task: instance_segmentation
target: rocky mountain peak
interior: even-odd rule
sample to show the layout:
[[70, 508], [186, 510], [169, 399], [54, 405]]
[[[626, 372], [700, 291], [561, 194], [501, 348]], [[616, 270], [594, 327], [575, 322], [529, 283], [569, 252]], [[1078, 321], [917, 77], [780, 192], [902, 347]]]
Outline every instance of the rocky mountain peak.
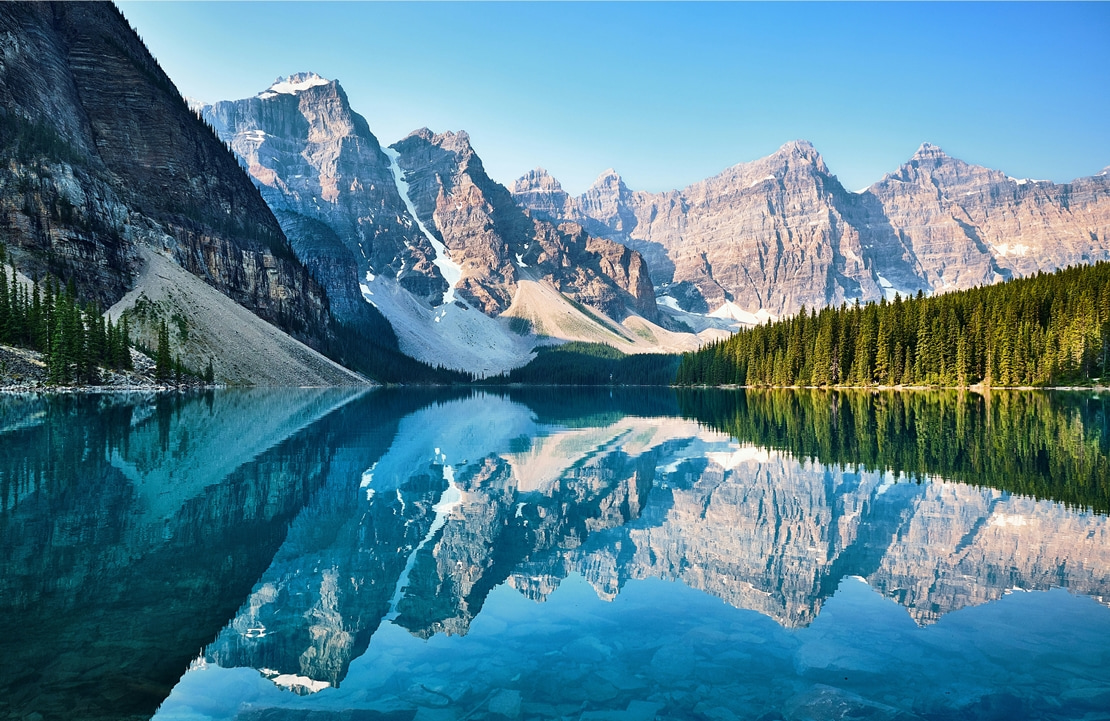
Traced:
[[614, 168], [608, 168], [601, 173], [594, 182], [592, 187], [599, 187], [623, 185], [623, 180], [619, 173]]
[[563, 219], [566, 215], [566, 206], [569, 196], [556, 178], [549, 174], [547, 170], [538, 166], [513, 182], [510, 191], [516, 200], [538, 216], [550, 219]]
[[563, 191], [560, 182], [545, 169], [538, 166], [536, 169], [529, 171], [523, 176], [514, 181], [511, 189], [511, 193], [538, 192], [558, 193]]
[[772, 163], [787, 165], [806, 165], [811, 166], [820, 173], [825, 174], [830, 173], [821, 155], [809, 140], [799, 139], [784, 144], [778, 151], [768, 158]]
[[915, 152], [911, 159], [938, 158], [950, 158], [940, 147], [924, 141]]
[[819, 157], [819, 154], [815, 147], [810, 141], [803, 139], [797, 139], [786, 143], [779, 149], [778, 153], [787, 153], [807, 157]]
[[332, 84], [337, 82], [325, 78], [314, 72], [303, 72], [284, 77], [278, 77], [271, 86], [257, 96], [265, 99], [281, 94], [296, 95], [313, 87]]
[[600, 174], [594, 182], [586, 192], [586, 195], [595, 197], [611, 197], [615, 199], [621, 196], [625, 196], [630, 192], [619, 173], [612, 168], [608, 168]]

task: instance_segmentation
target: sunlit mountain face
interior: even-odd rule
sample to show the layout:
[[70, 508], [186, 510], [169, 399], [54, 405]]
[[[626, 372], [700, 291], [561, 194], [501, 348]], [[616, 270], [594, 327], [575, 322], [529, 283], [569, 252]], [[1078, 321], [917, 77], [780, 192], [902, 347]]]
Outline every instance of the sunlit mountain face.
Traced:
[[[39, 620], [3, 637], [6, 663], [41, 669], [34, 686], [14, 675], [7, 689], [35, 688], [2, 703], [24, 712], [78, 703], [103, 711], [138, 686], [149, 690], [135, 712], [168, 719], [365, 718], [918, 718], [1081, 717], [1109, 700], [1110, 532], [1105, 511], [1107, 398], [1084, 394], [874, 394], [815, 392], [561, 392], [216, 394], [160, 406], [149, 398], [119, 403], [95, 416], [82, 404], [7, 403], [4, 410], [3, 603], [9, 614]], [[37, 457], [17, 458], [15, 440], [42, 439]], [[96, 684], [73, 682], [74, 668]]]

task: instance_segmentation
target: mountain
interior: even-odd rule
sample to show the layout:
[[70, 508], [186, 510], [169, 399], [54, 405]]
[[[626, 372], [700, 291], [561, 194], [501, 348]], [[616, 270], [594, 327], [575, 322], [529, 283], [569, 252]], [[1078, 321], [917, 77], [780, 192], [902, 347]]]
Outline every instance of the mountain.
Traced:
[[466, 132], [435, 133], [423, 127], [387, 148], [381, 145], [362, 116], [353, 110], [339, 82], [309, 72], [279, 79], [255, 97], [194, 107], [239, 156], [300, 256], [327, 288], [341, 321], [358, 325], [374, 308], [388, 319], [403, 351], [419, 359], [488, 375], [526, 363], [536, 345], [555, 339], [609, 342], [628, 352], [694, 348], [702, 341], [682, 327], [663, 328], [644, 257], [620, 243], [590, 235], [578, 223], [545, 221], [523, 210], [505, 187], [490, 179]]
[[641, 252], [649, 262], [660, 303], [681, 312], [728, 317], [750, 323], [808, 308], [917, 292], [941, 292], [1110, 258], [1110, 178], [1106, 173], [1065, 184], [1010, 178], [1000, 172], [954, 159], [936, 147], [925, 143], [903, 167], [861, 192], [846, 191], [810, 142], [794, 140], [766, 158], [738, 165], [681, 190], [653, 193], [630, 190], [613, 170], [605, 171], [584, 194], [570, 197], [546, 171], [537, 168], [512, 184], [513, 196], [538, 217], [578, 222], [592, 234], [611, 238]]
[[[139, 307], [132, 326], [139, 340], [153, 348], [160, 322], [175, 327], [175, 354], [190, 338], [203, 353], [184, 360], [199, 369], [211, 358], [218, 380], [237, 382], [359, 383], [363, 380], [316, 353], [331, 344], [329, 298], [295, 255], [272, 212], [219, 139], [193, 113], [120, 12], [108, 3], [5, 3], [0, 10], [0, 145], [8, 161], [0, 171], [0, 230], [17, 268], [27, 276], [50, 276], [73, 285], [80, 299], [109, 306], [128, 298], [114, 313]], [[201, 284], [194, 292], [145, 293], [141, 281], [166, 275], [149, 271], [153, 257]], [[187, 326], [197, 292], [215, 304], [204, 328]], [[224, 362], [220, 349], [236, 346], [244, 362], [233, 367]], [[270, 374], [270, 359], [285, 363], [290, 373]]]

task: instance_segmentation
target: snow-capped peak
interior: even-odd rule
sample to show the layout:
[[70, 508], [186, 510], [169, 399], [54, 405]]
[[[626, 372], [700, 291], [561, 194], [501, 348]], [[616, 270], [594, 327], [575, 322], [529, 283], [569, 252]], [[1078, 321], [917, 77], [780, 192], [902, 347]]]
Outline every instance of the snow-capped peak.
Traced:
[[278, 94], [287, 94], [294, 95], [315, 86], [328, 85], [331, 81], [313, 72], [305, 72], [283, 77], [278, 77], [268, 89], [259, 94], [259, 97], [265, 98], [272, 97]]

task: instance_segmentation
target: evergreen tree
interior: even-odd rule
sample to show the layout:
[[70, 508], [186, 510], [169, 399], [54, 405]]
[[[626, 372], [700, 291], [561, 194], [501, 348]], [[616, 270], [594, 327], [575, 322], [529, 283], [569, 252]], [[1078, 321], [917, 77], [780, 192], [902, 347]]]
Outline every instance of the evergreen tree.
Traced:
[[1101, 263], [928, 298], [919, 292], [915, 298], [858, 306], [809, 310], [803, 308], [794, 317], [740, 331], [728, 339], [684, 355], [677, 376], [680, 383], [711, 384], [741, 382], [747, 385], [887, 385], [996, 386], [1089, 383], [1110, 374], [1110, 264]]
[[174, 371], [174, 363], [171, 355], [169, 335], [169, 331], [164, 319], [160, 323], [158, 331], [158, 342], [155, 357], [155, 378], [161, 381], [167, 381], [171, 379]]

